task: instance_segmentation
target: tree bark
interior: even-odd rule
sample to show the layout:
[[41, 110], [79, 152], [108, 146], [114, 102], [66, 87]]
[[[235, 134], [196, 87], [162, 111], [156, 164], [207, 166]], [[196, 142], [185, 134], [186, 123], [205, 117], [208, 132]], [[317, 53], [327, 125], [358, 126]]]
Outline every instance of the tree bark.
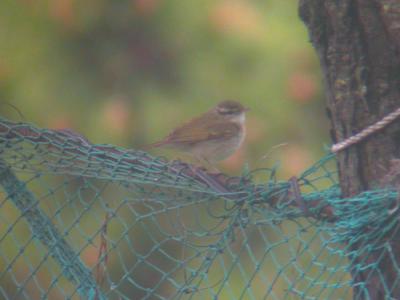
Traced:
[[[327, 104], [327, 112], [332, 124], [331, 136], [334, 143], [340, 142], [379, 120], [400, 106], [400, 0], [300, 0], [299, 7], [300, 16], [308, 28], [312, 42], [318, 54], [323, 71]], [[339, 176], [343, 197], [349, 197], [362, 191], [375, 188], [389, 168], [391, 159], [400, 157], [400, 122], [396, 121], [385, 129], [361, 142], [339, 153], [337, 157]], [[400, 299], [400, 241], [400, 232], [393, 232], [394, 237], [379, 251], [359, 255], [352, 260], [353, 299]], [[379, 262], [376, 268], [368, 268], [369, 263]], [[356, 253], [360, 245], [354, 244], [350, 247]]]

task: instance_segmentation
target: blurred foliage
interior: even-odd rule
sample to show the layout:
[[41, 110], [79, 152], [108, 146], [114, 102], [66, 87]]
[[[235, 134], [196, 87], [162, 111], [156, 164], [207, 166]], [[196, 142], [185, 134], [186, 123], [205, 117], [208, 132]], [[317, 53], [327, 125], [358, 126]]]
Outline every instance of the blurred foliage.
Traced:
[[[308, 39], [306, 30], [297, 15], [297, 0], [246, 1], [242, 0], [201, 1], [155, 0], [110, 1], [42, 0], [6, 0], [0, 2], [0, 101], [11, 103], [19, 108], [26, 121], [33, 122], [42, 127], [59, 128], [71, 128], [83, 134], [95, 143], [111, 143], [137, 148], [161, 138], [178, 124], [208, 109], [224, 98], [236, 98], [252, 109], [247, 121], [248, 135], [246, 145], [222, 166], [231, 172], [239, 172], [245, 162], [252, 168], [271, 165], [278, 159], [282, 162], [284, 175], [297, 174], [320, 156], [327, 141], [327, 128], [322, 97], [318, 62]], [[9, 106], [0, 104], [0, 113], [17, 121], [22, 118]], [[289, 145], [274, 149], [281, 142]]]
[[[93, 143], [110, 143], [132, 148], [139, 148], [161, 138], [180, 123], [208, 109], [224, 98], [237, 99], [252, 110], [248, 113], [246, 143], [236, 154], [222, 164], [223, 169], [231, 173], [240, 173], [247, 162], [250, 168], [271, 167], [279, 160], [282, 165], [279, 176], [287, 178], [304, 170], [324, 153], [323, 145], [328, 142], [328, 128], [324, 109], [318, 61], [309, 41], [306, 30], [298, 17], [296, 0], [269, 0], [265, 1], [223, 0], [184, 1], [180, 0], [133, 0], [127, 1], [85, 0], [2, 0], [0, 4], [0, 113], [7, 118], [31, 122], [45, 128], [70, 128], [84, 135]], [[89, 247], [82, 252], [84, 261], [90, 265], [97, 251]], [[173, 158], [179, 154], [174, 153], [154, 152]], [[17, 107], [23, 113], [22, 117], [7, 103]], [[15, 210], [10, 215], [18, 215]]]

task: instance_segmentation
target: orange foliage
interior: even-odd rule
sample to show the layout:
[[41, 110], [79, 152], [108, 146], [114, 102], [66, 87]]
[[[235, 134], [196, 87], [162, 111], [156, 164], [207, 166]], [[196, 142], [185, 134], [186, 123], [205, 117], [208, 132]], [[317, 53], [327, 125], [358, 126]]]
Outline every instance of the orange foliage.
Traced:
[[159, 6], [161, 0], [133, 0], [132, 2], [134, 10], [139, 14], [145, 16], [149, 16], [153, 14]]
[[[82, 252], [82, 256], [81, 256], [85, 264], [91, 267], [95, 266], [98, 262], [98, 249], [96, 246], [89, 244]], [[99, 240], [96, 239], [96, 243], [100, 244]]]
[[225, 0], [217, 2], [210, 12], [210, 21], [217, 31], [224, 33], [232, 33], [240, 36], [247, 37], [262, 38], [264, 30], [265, 24], [263, 24], [262, 16], [250, 2], [239, 0], [234, 0], [230, 1]]
[[309, 74], [301, 72], [295, 72], [290, 75], [287, 84], [287, 88], [288, 96], [293, 100], [300, 103], [305, 103], [310, 101], [314, 98], [317, 91], [317, 84], [314, 77]]
[[73, 7], [73, 0], [54, 0], [49, 2], [49, 13], [51, 17], [52, 17], [57, 21], [61, 23], [64, 27], [69, 28], [73, 27], [75, 21], [75, 17]]
[[52, 129], [62, 129], [71, 128], [73, 127], [73, 123], [69, 116], [64, 114], [59, 114], [48, 120], [48, 127]]
[[287, 172], [289, 176], [299, 175], [302, 172], [309, 166], [311, 165], [313, 161], [310, 155], [311, 155], [307, 149], [300, 145], [293, 144], [289, 144], [288, 146], [282, 147], [280, 153], [281, 153], [283, 169]]
[[130, 108], [128, 104], [128, 101], [122, 98], [115, 98], [110, 101], [106, 103], [103, 112], [103, 119], [105, 123], [106, 127], [117, 133], [123, 133], [127, 127], [129, 122], [130, 114]]
[[226, 170], [231, 171], [236, 170], [240, 170], [243, 166], [246, 161], [245, 160], [246, 156], [245, 152], [245, 145], [242, 145], [235, 153], [221, 163], [221, 164]]

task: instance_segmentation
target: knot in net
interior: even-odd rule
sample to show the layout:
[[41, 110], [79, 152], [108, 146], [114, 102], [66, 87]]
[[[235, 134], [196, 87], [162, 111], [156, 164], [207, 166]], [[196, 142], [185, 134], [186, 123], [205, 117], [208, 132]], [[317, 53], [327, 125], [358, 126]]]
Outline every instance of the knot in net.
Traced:
[[0, 207], [0, 269], [1, 273], [0, 298], [9, 299], [269, 299], [352, 299], [355, 283], [360, 287], [360, 297], [365, 296], [360, 281], [354, 282], [358, 272], [365, 269], [378, 270], [380, 260], [360, 259], [364, 254], [392, 251], [388, 242], [396, 233], [399, 212], [396, 188], [385, 187], [363, 193], [351, 198], [342, 198], [336, 179], [334, 156], [328, 155], [298, 177], [285, 181], [276, 180], [275, 169], [255, 170], [236, 177], [213, 173], [179, 161], [170, 162], [141, 152], [108, 145], [96, 145], [71, 130], [47, 130], [23, 123], [16, 123], [0, 119], [0, 183], [2, 187]]

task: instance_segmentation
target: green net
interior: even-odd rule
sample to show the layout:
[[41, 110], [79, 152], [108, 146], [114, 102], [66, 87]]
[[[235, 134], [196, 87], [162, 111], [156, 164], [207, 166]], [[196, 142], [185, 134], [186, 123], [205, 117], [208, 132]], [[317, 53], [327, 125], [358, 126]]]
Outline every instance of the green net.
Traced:
[[1, 187], [0, 218], [0, 298], [5, 299], [351, 299], [356, 289], [359, 297], [365, 299], [367, 281], [354, 281], [358, 273], [370, 269], [379, 273], [379, 257], [374, 261], [361, 259], [365, 254], [392, 251], [387, 241], [396, 234], [398, 214], [396, 189], [382, 188], [366, 192], [349, 199], [342, 199], [337, 181], [334, 155], [328, 155], [298, 177], [285, 181], [276, 180], [276, 169], [263, 169], [244, 172], [242, 176], [234, 177], [209, 172], [178, 161], [171, 162], [145, 153], [107, 145], [95, 145], [76, 133], [68, 130], [47, 130], [23, 123], [16, 123], [0, 119], [0, 183]]

